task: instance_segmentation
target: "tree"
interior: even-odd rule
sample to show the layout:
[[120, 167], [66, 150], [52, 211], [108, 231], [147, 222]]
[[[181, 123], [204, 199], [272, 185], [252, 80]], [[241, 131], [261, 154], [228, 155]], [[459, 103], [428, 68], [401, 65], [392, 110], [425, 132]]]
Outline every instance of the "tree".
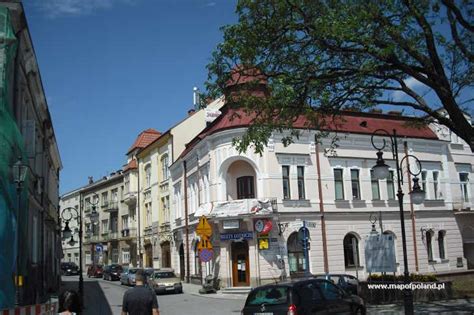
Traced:
[[[239, 149], [244, 150], [251, 144], [261, 151], [272, 131], [287, 129], [296, 118], [304, 114], [317, 127], [323, 123], [315, 113], [334, 115], [347, 108], [363, 111], [378, 105], [388, 105], [411, 109], [424, 122], [435, 122], [445, 126], [467, 142], [474, 152], [474, 129], [463, 113], [472, 103], [474, 44], [474, 5], [471, 1], [440, 0], [331, 1], [311, 0], [240, 0], [237, 5], [238, 24], [223, 27], [224, 40], [213, 53], [212, 61], [208, 66], [209, 73], [208, 90], [211, 96], [225, 95], [228, 104], [237, 105], [256, 114], [255, 122], [237, 143]], [[254, 97], [251, 93], [237, 97], [228, 86], [236, 72], [248, 75], [250, 68], [256, 76], [265, 78], [268, 84], [269, 92], [266, 98]], [[412, 87], [408, 82], [416, 80], [425, 87], [422, 92]], [[404, 98], [394, 97], [394, 93], [403, 94]]]

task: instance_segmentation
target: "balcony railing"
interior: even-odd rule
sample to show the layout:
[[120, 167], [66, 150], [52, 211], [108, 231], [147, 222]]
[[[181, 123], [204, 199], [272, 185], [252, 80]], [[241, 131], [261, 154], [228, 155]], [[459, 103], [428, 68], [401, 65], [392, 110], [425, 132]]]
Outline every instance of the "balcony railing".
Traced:
[[103, 201], [101, 205], [102, 208], [104, 208], [108, 207], [108, 203], [110, 202], [106, 201]]
[[108, 204], [105, 210], [103, 210], [107, 212], [118, 211], [118, 201], [108, 201]]
[[119, 238], [119, 233], [115, 231], [112, 232], [112, 230], [109, 234], [109, 239], [112, 240], [118, 240]]
[[148, 226], [144, 228], [144, 234], [145, 236], [149, 236], [152, 235], [153, 228], [151, 227], [153, 226]]
[[136, 237], [137, 233], [136, 228], [126, 228], [121, 231], [121, 238], [126, 239], [127, 239], [131, 238]]
[[128, 205], [134, 205], [137, 201], [137, 192], [128, 192], [124, 194], [123, 201]]

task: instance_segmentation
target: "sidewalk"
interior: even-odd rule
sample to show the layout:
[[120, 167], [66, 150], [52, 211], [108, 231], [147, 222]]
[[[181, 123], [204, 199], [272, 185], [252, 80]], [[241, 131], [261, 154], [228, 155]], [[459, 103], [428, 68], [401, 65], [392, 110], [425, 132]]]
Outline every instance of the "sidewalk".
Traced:
[[226, 299], [236, 300], [240, 300], [244, 301], [247, 297], [247, 294], [223, 294], [221, 290], [217, 291], [217, 293], [201, 294], [200, 295], [199, 290], [203, 287], [200, 285], [188, 283], [182, 283], [183, 285], [183, 290], [185, 293], [197, 296], [209, 298]]
[[[474, 314], [474, 300], [468, 299], [457, 299], [455, 300], [449, 300], [437, 301], [418, 303], [414, 303], [415, 314]], [[367, 305], [367, 314], [404, 314], [404, 308], [403, 304], [391, 304], [387, 305]]]

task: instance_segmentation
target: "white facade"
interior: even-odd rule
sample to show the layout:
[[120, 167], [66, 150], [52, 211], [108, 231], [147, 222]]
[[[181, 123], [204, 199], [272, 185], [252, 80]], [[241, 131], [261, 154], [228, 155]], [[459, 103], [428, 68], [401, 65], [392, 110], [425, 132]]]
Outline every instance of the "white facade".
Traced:
[[[189, 277], [199, 279], [210, 273], [220, 278], [222, 287], [252, 286], [299, 274], [305, 268], [304, 257], [293, 241], [304, 220], [309, 222], [310, 246], [309, 254], [310, 272], [314, 274], [327, 272], [347, 273], [366, 278], [364, 243], [371, 229], [370, 215], [377, 215], [376, 228], [380, 231], [380, 219], [383, 231], [395, 235], [397, 268], [399, 273], [403, 273], [403, 257], [399, 206], [396, 197], [398, 180], [371, 182], [370, 171], [376, 160], [376, 150], [371, 146], [370, 135], [346, 133], [340, 136], [335, 156], [324, 155], [324, 150], [330, 147], [330, 139], [325, 139], [318, 149], [314, 142], [314, 133], [305, 131], [295, 143], [285, 148], [281, 143], [281, 135], [275, 135], [261, 156], [250, 151], [240, 155], [232, 145], [232, 139], [241, 135], [245, 129], [226, 129], [207, 135], [171, 167], [173, 189], [171, 226], [176, 235], [173, 250], [173, 264], [178, 273], [186, 272], [189, 259]], [[423, 184], [427, 192], [426, 201], [420, 206], [410, 204], [408, 174], [403, 175], [404, 208], [408, 263], [410, 273], [456, 272], [468, 268], [463, 253], [461, 234], [452, 210], [456, 200], [452, 172], [455, 166], [451, 158], [449, 143], [437, 140], [406, 138], [398, 144], [400, 159], [405, 155], [403, 141], [407, 141], [407, 153], [415, 156], [422, 162]], [[206, 215], [213, 226], [212, 244], [214, 248], [214, 258], [211, 263], [200, 263], [196, 246], [199, 238], [194, 231], [201, 213]], [[250, 208], [243, 211], [236, 210], [243, 200], [276, 200], [273, 212], [261, 215], [251, 213]], [[259, 235], [255, 230], [256, 220], [261, 218], [271, 221], [274, 229], [268, 234], [269, 250], [258, 249]], [[249, 232], [249, 239], [220, 240], [229, 232], [238, 233]], [[343, 242], [352, 238], [356, 240], [358, 254]], [[395, 166], [390, 152], [385, 152], [386, 162], [394, 172]], [[185, 218], [186, 205], [189, 219], [189, 235], [186, 243]], [[236, 224], [228, 220], [238, 220], [238, 228], [226, 230], [223, 225]], [[327, 246], [323, 246], [323, 235], [321, 227], [324, 220]], [[465, 158], [472, 165], [473, 156], [468, 154]], [[249, 185], [253, 187], [250, 195], [245, 192]], [[229, 212], [219, 212], [224, 206], [223, 201]], [[319, 157], [320, 173], [317, 167], [317, 153]], [[251, 184], [245, 183], [245, 177], [250, 178]], [[184, 200], [186, 186], [187, 204]]]

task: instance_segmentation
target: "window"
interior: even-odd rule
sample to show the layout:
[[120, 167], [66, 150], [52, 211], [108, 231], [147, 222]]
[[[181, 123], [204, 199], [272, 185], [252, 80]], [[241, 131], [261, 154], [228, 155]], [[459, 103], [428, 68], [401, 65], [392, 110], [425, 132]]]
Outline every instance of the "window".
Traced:
[[118, 189], [113, 189], [111, 192], [111, 201], [113, 202], [117, 202], [118, 200]]
[[102, 233], [107, 233], [108, 231], [108, 219], [104, 219], [106, 220], [102, 220]]
[[439, 258], [444, 259], [446, 259], [445, 250], [445, 237], [446, 231], [442, 230], [438, 232], [438, 240], [439, 254]]
[[439, 176], [439, 172], [437, 171], [433, 171], [432, 176], [433, 174], [433, 190], [434, 198], [435, 200], [439, 199], [439, 184], [438, 180]]
[[371, 177], [372, 198], [372, 200], [380, 200], [380, 193], [379, 184], [379, 180], [374, 178], [373, 172], [371, 169], [370, 173]]
[[387, 179], [387, 192], [388, 200], [393, 200], [395, 199], [395, 195], [394, 176], [394, 171], [389, 171], [389, 176]]
[[129, 250], [123, 250], [122, 253], [122, 262], [123, 264], [127, 264], [130, 263], [130, 254]]
[[297, 166], [297, 173], [298, 191], [298, 195], [300, 200], [304, 200], [305, 198], [305, 190], [304, 171], [304, 166]]
[[104, 192], [103, 194], [102, 192], [102, 200], [101, 205], [102, 207], [106, 207], [108, 204], [108, 192]]
[[290, 274], [301, 273], [305, 271], [306, 263], [302, 244], [299, 240], [297, 232], [293, 232], [288, 239], [287, 247], [288, 251], [288, 261], [290, 272]]
[[345, 267], [350, 267], [359, 266], [359, 260], [358, 241], [357, 237], [353, 234], [349, 233], [344, 238], [343, 242]]
[[152, 224], [152, 210], [151, 203], [147, 203], [145, 204], [146, 214], [146, 226], [151, 226]]
[[338, 200], [344, 200], [344, 193], [343, 174], [343, 170], [341, 169], [334, 169], [335, 192], [335, 199]]
[[112, 251], [112, 263], [113, 263], [117, 264], [119, 259], [119, 252], [118, 248], [113, 248]]
[[462, 198], [464, 202], [469, 202], [469, 195], [468, 186], [469, 188], [468, 181], [469, 183], [468, 173], [459, 173], [460, 182]]
[[320, 282], [319, 286], [324, 296], [327, 300], [340, 300], [342, 297], [342, 293], [338, 287], [328, 281], [325, 281], [321, 283]]
[[162, 157], [161, 162], [163, 178], [163, 180], [167, 180], [169, 178], [168, 155], [166, 155]]
[[426, 244], [428, 259], [428, 261], [433, 261], [433, 257], [432, 240], [432, 231], [427, 231], [426, 234]]
[[353, 200], [360, 200], [361, 198], [360, 191], [359, 174], [359, 170], [356, 169], [352, 169], [351, 172], [351, 178], [352, 196]]
[[199, 248], [198, 250], [199, 241], [196, 241], [194, 248], [194, 274], [198, 274], [200, 273], [201, 265], [199, 254]]
[[149, 164], [145, 166], [145, 187], [147, 188], [151, 186], [151, 165]]
[[426, 194], [427, 190], [426, 183], [427, 175], [427, 171], [422, 171], [421, 174], [421, 179], [422, 189]]
[[282, 175], [283, 193], [283, 199], [291, 199], [290, 186], [289, 171], [290, 167], [291, 166], [286, 165], [282, 166]]
[[123, 215], [122, 218], [122, 229], [128, 229], [128, 215]]
[[255, 198], [254, 183], [254, 177], [252, 176], [245, 176], [237, 178], [237, 199], [250, 199]]

